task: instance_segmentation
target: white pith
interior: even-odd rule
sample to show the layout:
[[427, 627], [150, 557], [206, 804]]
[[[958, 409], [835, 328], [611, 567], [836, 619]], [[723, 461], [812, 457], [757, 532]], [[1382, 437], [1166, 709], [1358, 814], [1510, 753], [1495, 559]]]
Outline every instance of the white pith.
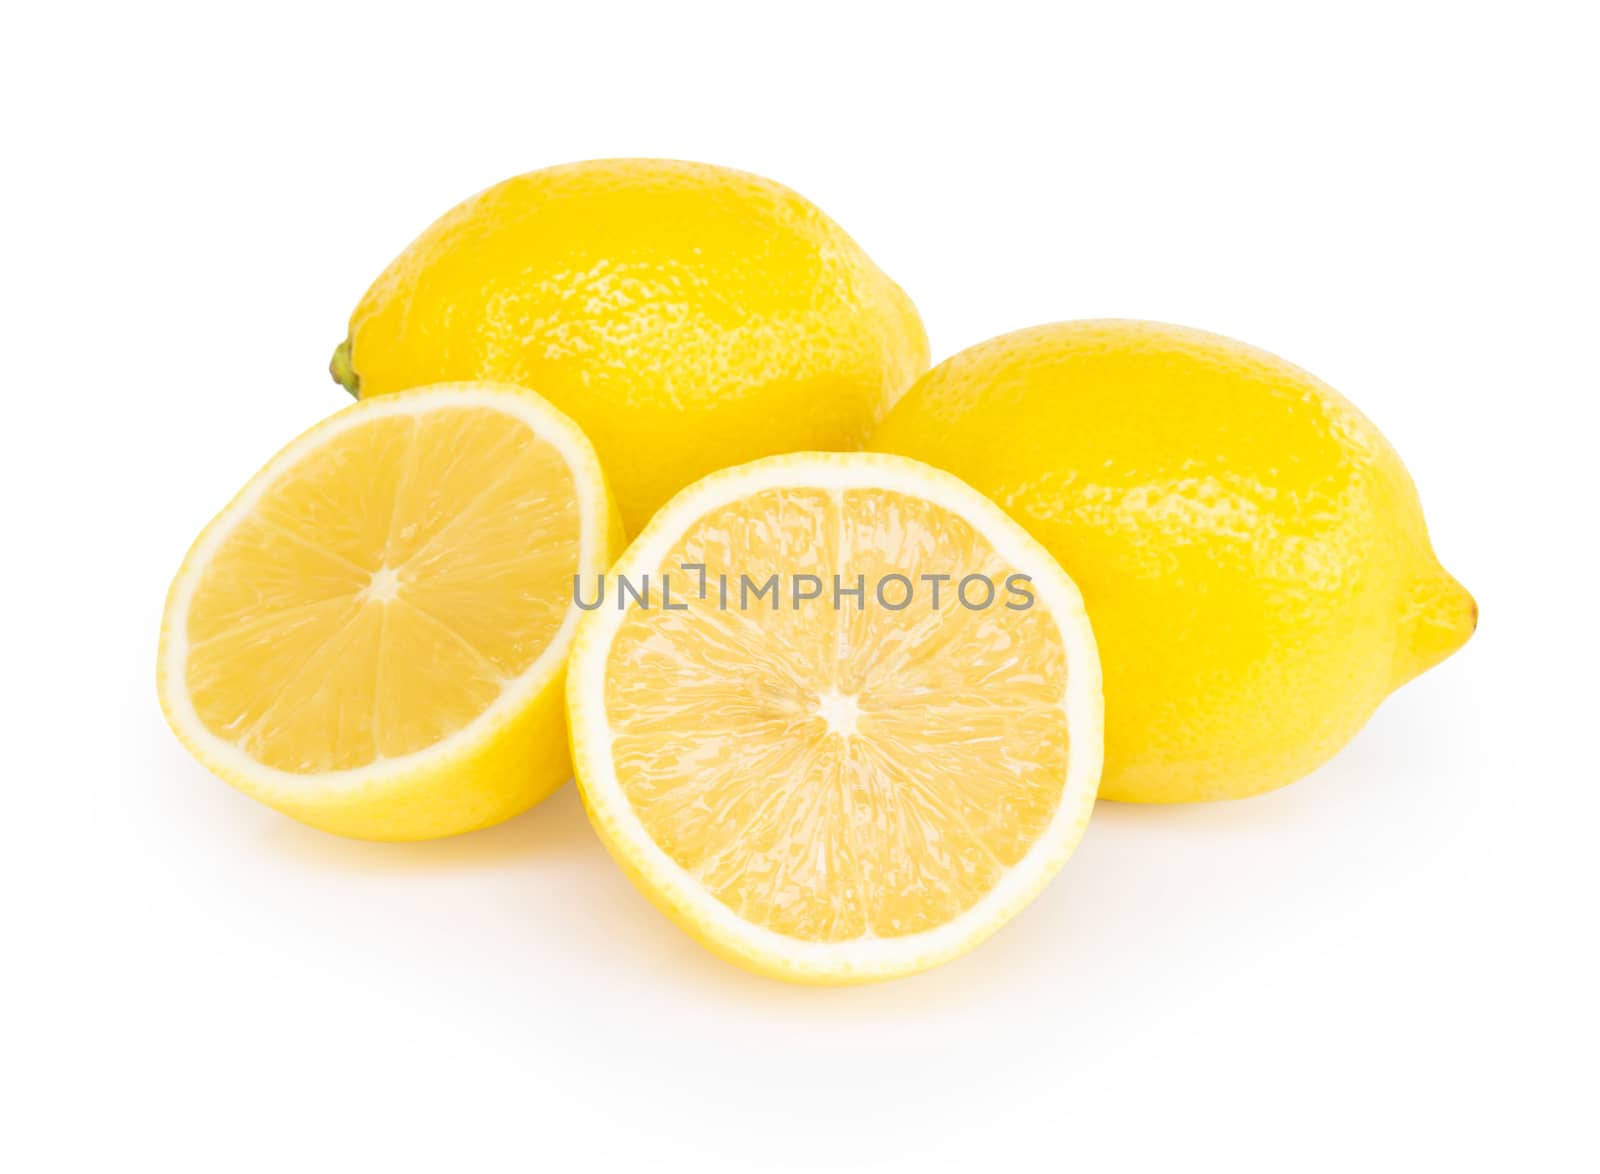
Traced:
[[[997, 506], [953, 476], [906, 458], [874, 454], [804, 454], [769, 458], [714, 474], [681, 493], [659, 512], [612, 569], [616, 577], [633, 578], [658, 569], [684, 532], [707, 512], [759, 492], [777, 488], [845, 489], [878, 488], [923, 498], [969, 521], [1011, 566], [1031, 576], [1038, 603], [1054, 618], [1067, 657], [1066, 690], [1062, 703], [1070, 733], [1070, 750], [1060, 801], [1051, 820], [1027, 854], [966, 912], [937, 928], [901, 937], [861, 937], [833, 943], [795, 939], [747, 921], [712, 895], [656, 844], [634, 811], [615, 774], [605, 697], [607, 654], [626, 613], [610, 607], [583, 615], [568, 670], [568, 704], [574, 762], [589, 810], [612, 850], [620, 852], [659, 897], [721, 948], [756, 965], [799, 980], [854, 981], [908, 974], [964, 952], [1016, 914], [1043, 886], [1073, 851], [1091, 814], [1100, 775], [1102, 712], [1098, 655], [1078, 591], [1051, 556]], [[830, 717], [847, 721], [848, 704], [829, 701]]]
[[[579, 574], [589, 575], [606, 569], [601, 563], [607, 520], [598, 459], [578, 426], [541, 398], [523, 389], [483, 384], [442, 384], [363, 401], [348, 407], [304, 433], [275, 456], [207, 527], [190, 551], [172, 587], [162, 636], [159, 688], [169, 720], [198, 758], [224, 777], [264, 794], [330, 794], [376, 787], [434, 769], [486, 742], [547, 686], [562, 669], [576, 632], [578, 609], [569, 608], [550, 643], [523, 673], [510, 681], [496, 700], [463, 728], [425, 749], [346, 770], [301, 774], [265, 765], [207, 728], [196, 713], [186, 685], [189, 609], [196, 589], [216, 550], [280, 479], [306, 457], [350, 429], [384, 417], [424, 415], [439, 407], [483, 407], [518, 419], [558, 450], [570, 473], [579, 499]], [[375, 586], [381, 595], [394, 589], [380, 571]]]

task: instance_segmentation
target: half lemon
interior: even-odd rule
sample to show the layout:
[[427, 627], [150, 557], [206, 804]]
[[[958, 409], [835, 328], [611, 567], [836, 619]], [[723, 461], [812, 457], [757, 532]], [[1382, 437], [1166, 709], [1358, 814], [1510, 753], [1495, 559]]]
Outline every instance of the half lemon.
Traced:
[[549, 793], [571, 774], [563, 727], [562, 675], [579, 613], [571, 606], [574, 577], [603, 571], [620, 546], [620, 527], [593, 450], [576, 425], [529, 391], [480, 385], [440, 385], [354, 405], [310, 429], [268, 463], [198, 537], [170, 588], [162, 629], [158, 673], [160, 702], [174, 732], [199, 761], [238, 789], [312, 826], [363, 839], [410, 840], [463, 832], [516, 815]]
[[687, 488], [659, 512], [606, 577], [579, 586], [584, 609], [566, 685], [573, 759], [583, 798], [599, 835], [630, 877], [655, 903], [712, 951], [756, 971], [794, 981], [837, 983], [884, 979], [925, 969], [973, 948], [1031, 900], [1073, 851], [1092, 811], [1102, 756], [1101, 674], [1079, 591], [1052, 557], [992, 502], [950, 475], [909, 459], [875, 453], [783, 455], [718, 472]]

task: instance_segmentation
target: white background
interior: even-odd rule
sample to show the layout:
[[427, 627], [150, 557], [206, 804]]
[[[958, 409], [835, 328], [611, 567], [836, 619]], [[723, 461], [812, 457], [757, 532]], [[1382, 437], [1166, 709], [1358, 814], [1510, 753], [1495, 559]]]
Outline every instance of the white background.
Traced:
[[[6, 721], [1, 1165], [11, 1170], [595, 1169], [1595, 1169], [1596, 1072], [1595, 446], [1600, 296], [1597, 38], [1588, 4], [1230, 4], [872, 5], [384, 6], [17, 6], [0, 31], [4, 121], [3, 251]], [[1333, 764], [1285, 791], [1239, 803], [1164, 810], [1102, 804], [1078, 854], [1042, 898], [984, 948], [934, 973], [879, 987], [816, 991], [761, 980], [711, 958], [654, 912], [608, 862], [569, 788], [522, 819], [450, 842], [380, 847], [311, 832], [235, 794], [188, 759], [160, 720], [152, 674], [163, 591], [194, 533], [269, 454], [346, 399], [323, 369], [364, 286], [435, 214], [521, 169], [629, 153], [703, 159], [758, 171], [797, 187], [838, 219], [918, 301], [939, 358], [1005, 329], [1079, 316], [1139, 316], [1212, 328], [1286, 355], [1345, 391], [1385, 429], [1419, 482], [1440, 557], [1479, 599], [1483, 625], [1463, 654], [1401, 691]]]

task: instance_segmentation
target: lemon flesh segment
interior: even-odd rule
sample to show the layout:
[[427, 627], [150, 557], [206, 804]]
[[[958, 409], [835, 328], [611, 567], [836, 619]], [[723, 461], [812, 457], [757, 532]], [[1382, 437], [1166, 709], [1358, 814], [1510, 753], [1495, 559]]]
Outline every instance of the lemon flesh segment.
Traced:
[[[973, 945], [1018, 909], [1071, 851], [1092, 803], [1100, 756], [1099, 674], [1092, 639], [1074, 588], [1064, 574], [994, 507], [951, 477], [895, 458], [809, 455], [765, 461], [714, 476], [667, 507], [612, 576], [667, 578], [673, 606], [603, 608], [585, 618], [569, 692], [579, 778], [603, 838], [650, 894], [718, 952], [780, 977], [827, 981], [880, 978], [922, 969]], [[862, 605], [835, 593], [865, 587]], [[778, 592], [752, 595], [776, 575]]]
[[559, 737], [559, 714], [538, 722], [537, 709], [559, 708], [558, 673], [575, 624], [570, 608], [572, 575], [603, 567], [616, 537], [598, 467], [577, 429], [528, 392], [454, 386], [411, 393], [384, 404], [350, 408], [288, 446], [205, 532], [173, 585], [163, 632], [161, 691], [170, 722], [202, 762], [252, 794], [308, 822], [352, 835], [408, 838], [466, 830], [528, 806], [566, 775], [560, 747], [528, 745], [526, 739]]

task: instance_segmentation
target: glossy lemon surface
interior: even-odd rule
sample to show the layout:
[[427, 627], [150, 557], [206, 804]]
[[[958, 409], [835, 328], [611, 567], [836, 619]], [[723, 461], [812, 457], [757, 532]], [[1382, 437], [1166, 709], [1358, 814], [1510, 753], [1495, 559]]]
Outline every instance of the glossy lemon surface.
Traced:
[[666, 160], [614, 159], [551, 167], [509, 179], [467, 200], [434, 223], [381, 274], [356, 307], [334, 363], [335, 376], [363, 398], [439, 381], [493, 380], [536, 390], [579, 423], [600, 453], [629, 531], [635, 533], [674, 491], [717, 468], [786, 450], [858, 448], [892, 402], [928, 365], [927, 337], [911, 301], [839, 226], [803, 197], [768, 179], [722, 167]]
[[1311, 771], [1347, 742], [1391, 691], [1459, 649], [1475, 628], [1476, 604], [1433, 556], [1414, 484], [1391, 445], [1353, 405], [1314, 376], [1264, 351], [1203, 331], [1138, 321], [1083, 321], [1036, 327], [993, 339], [954, 356], [921, 378], [885, 419], [870, 445], [947, 468], [993, 498], [1056, 556], [1083, 591], [1101, 649], [1105, 675], [1106, 759], [1102, 796], [1142, 802], [1174, 802], [1244, 796], [1283, 785]]

